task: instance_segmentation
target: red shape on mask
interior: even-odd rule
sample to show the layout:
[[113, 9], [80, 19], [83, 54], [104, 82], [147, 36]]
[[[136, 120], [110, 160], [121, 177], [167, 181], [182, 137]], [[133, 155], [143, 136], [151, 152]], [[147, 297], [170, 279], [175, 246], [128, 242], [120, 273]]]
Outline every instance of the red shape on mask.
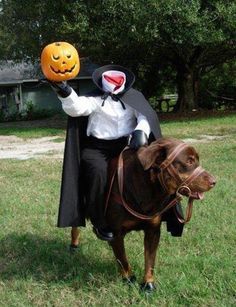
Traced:
[[122, 76], [116, 75], [118, 76], [112, 76], [104, 75], [104, 78], [110, 83], [114, 84], [116, 87], [113, 89], [116, 90], [121, 87], [124, 82], [124, 77]]

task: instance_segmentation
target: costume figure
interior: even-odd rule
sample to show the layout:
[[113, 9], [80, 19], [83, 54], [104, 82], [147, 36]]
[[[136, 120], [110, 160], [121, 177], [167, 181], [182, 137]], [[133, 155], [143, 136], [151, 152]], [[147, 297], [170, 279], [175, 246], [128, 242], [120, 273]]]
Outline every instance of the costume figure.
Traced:
[[112, 229], [108, 227], [104, 214], [105, 195], [107, 183], [107, 176], [108, 162], [119, 154], [127, 144], [135, 150], [162, 136], [156, 113], [144, 97], [142, 93], [132, 88], [135, 78], [134, 74], [124, 67], [117, 65], [106, 65], [94, 71], [92, 78], [98, 90], [87, 96], [78, 96], [72, 88], [65, 83], [51, 83], [62, 103], [63, 110], [69, 115], [68, 120], [64, 159], [59, 212], [58, 219], [58, 227], [70, 227], [85, 226], [85, 217], [89, 217], [93, 225], [93, 230], [100, 239], [109, 241], [113, 239]]

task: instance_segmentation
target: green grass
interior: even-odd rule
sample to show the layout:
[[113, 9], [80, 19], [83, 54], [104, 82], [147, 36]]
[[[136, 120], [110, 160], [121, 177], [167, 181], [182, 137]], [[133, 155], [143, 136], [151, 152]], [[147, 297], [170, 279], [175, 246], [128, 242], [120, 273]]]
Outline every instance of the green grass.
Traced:
[[209, 135], [226, 136], [236, 134], [236, 118], [235, 120], [236, 114], [231, 114], [233, 115], [224, 116], [217, 118], [212, 117], [199, 119], [187, 119], [167, 121], [163, 121], [162, 125], [163, 131], [165, 136], [173, 136], [177, 138], [196, 138], [202, 135]]
[[[192, 220], [186, 225], [183, 238], [174, 238], [168, 235], [163, 224], [161, 241], [155, 270], [157, 286], [157, 292], [148, 296], [140, 293], [138, 284], [131, 287], [123, 284], [119, 276], [112, 252], [105, 242], [97, 240], [91, 230], [90, 224], [82, 232], [82, 242], [78, 253], [71, 255], [68, 250], [69, 236], [70, 229], [59, 229], [55, 227], [57, 215], [62, 163], [58, 160], [46, 159], [32, 159], [24, 161], [12, 160], [0, 160], [0, 306], [161, 306], [236, 306], [236, 261], [235, 232], [236, 166], [236, 116], [228, 116], [221, 118], [211, 118], [202, 120], [163, 122], [163, 134], [180, 138], [193, 137], [197, 138], [203, 134], [231, 136], [207, 143], [200, 142], [195, 145], [200, 154], [202, 165], [216, 176], [218, 182], [215, 188], [205, 195], [203, 202], [195, 202]], [[139, 282], [142, 278], [144, 265], [143, 252], [143, 235], [140, 231], [128, 234], [126, 240], [127, 254]], [[50, 128], [44, 128], [43, 135], [50, 135]], [[39, 136], [32, 127], [30, 137]], [[56, 135], [63, 137], [60, 129]], [[16, 134], [14, 128], [11, 133]]]
[[0, 127], [0, 135], [14, 135], [21, 138], [25, 139], [30, 138], [37, 138], [49, 136], [56, 136], [54, 135], [62, 136], [64, 135], [64, 131], [62, 129], [52, 128], [44, 128], [40, 127], [36, 128], [35, 127], [23, 128], [16, 128], [8, 127], [4, 128]]

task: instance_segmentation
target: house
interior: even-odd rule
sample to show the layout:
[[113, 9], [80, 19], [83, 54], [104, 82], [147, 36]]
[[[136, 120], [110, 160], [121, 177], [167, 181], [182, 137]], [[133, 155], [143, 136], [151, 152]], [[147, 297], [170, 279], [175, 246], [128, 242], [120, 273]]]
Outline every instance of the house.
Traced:
[[[38, 110], [52, 111], [55, 113], [61, 111], [61, 106], [57, 97], [46, 81], [43, 81], [43, 76], [39, 64], [35, 64], [23, 62], [19, 63], [15, 63], [10, 61], [0, 63], [0, 110], [5, 116], [13, 113], [22, 112], [27, 109], [29, 105]], [[92, 81], [91, 75], [98, 66], [92, 63], [87, 59], [81, 59], [81, 69], [79, 75], [74, 79], [67, 82], [81, 95], [94, 89], [95, 87]]]

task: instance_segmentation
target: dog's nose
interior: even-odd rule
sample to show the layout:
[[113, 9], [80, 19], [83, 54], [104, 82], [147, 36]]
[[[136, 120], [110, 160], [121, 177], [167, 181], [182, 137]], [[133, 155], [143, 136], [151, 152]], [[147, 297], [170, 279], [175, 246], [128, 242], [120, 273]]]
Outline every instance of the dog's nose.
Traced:
[[213, 176], [211, 179], [210, 177], [209, 183], [211, 188], [213, 188], [216, 184], [216, 180]]

